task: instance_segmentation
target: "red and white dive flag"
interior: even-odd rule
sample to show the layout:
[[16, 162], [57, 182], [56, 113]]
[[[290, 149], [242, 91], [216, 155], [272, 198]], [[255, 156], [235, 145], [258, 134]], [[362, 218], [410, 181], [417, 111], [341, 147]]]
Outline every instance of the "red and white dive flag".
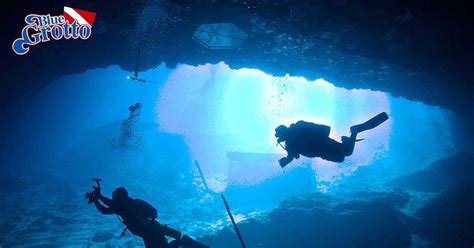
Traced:
[[76, 19], [78, 24], [83, 25], [88, 25], [92, 26], [93, 23], [96, 16], [96, 13], [79, 9], [67, 7], [65, 5], [63, 16], [64, 16], [66, 21], [68, 21], [71, 25]]

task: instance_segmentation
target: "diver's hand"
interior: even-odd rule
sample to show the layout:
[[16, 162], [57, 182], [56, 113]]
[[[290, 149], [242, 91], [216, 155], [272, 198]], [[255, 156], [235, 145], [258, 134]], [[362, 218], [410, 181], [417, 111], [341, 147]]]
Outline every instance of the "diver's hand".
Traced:
[[101, 196], [101, 189], [99, 187], [95, 186], [93, 186], [93, 191], [97, 196]]
[[287, 157], [283, 157], [285, 158], [280, 158], [282, 159], [278, 160], [279, 164], [282, 168], [284, 167], [292, 161], [288, 158]]
[[92, 202], [95, 203], [97, 203], [99, 200], [99, 195], [95, 194], [93, 198], [92, 197]]
[[94, 199], [97, 200], [101, 199], [103, 196], [101, 193], [101, 188], [96, 186], [93, 186], [93, 189]]

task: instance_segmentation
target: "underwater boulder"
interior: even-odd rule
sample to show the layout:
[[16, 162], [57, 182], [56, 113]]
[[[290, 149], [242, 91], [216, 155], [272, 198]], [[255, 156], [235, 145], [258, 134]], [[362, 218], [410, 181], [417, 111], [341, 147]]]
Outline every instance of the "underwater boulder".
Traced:
[[435, 197], [416, 213], [420, 219], [419, 232], [421, 236], [430, 240], [435, 243], [435, 247], [471, 247], [474, 243], [474, 185], [464, 185], [443, 193]]
[[[312, 193], [291, 197], [282, 202], [279, 207], [261, 219], [252, 219], [239, 223], [239, 227], [246, 243], [250, 247], [270, 247], [275, 248], [282, 247], [347, 247], [349, 243], [351, 247], [409, 247], [411, 243], [411, 237], [408, 228], [400, 218], [402, 214], [396, 205], [404, 201], [392, 200], [406, 198], [405, 194], [394, 192], [370, 192], [364, 193], [360, 192], [355, 195], [340, 196], [318, 193]], [[202, 237], [201, 241], [213, 247], [240, 247], [236, 236], [228, 227], [215, 234]]]
[[441, 192], [466, 183], [474, 184], [474, 157], [468, 153], [462, 153], [457, 155], [441, 159], [438, 160], [432, 163], [424, 169], [412, 174], [400, 177], [388, 182], [386, 185], [392, 187], [398, 187], [411, 190], [426, 192]]

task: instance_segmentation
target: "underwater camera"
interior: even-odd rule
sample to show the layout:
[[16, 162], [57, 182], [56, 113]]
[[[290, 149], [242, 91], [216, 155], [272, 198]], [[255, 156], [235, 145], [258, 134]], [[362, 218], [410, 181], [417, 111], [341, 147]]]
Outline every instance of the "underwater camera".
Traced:
[[90, 204], [97, 200], [99, 198], [100, 194], [100, 190], [101, 190], [100, 186], [100, 182], [103, 180], [98, 178], [93, 178], [92, 181], [94, 181], [97, 185], [98, 186], [93, 186], [93, 191], [89, 192], [86, 193], [85, 197], [88, 201], [88, 204]]

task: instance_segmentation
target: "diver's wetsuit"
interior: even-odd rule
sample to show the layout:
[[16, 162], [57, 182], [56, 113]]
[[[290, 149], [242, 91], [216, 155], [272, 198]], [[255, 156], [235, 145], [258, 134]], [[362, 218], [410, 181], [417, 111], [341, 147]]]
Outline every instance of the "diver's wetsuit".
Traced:
[[149, 218], [145, 217], [142, 211], [143, 207], [152, 207], [147, 203], [139, 199], [134, 199], [130, 198], [122, 202], [118, 203], [106, 197], [101, 195], [99, 199], [108, 207], [102, 205], [99, 201], [95, 201], [94, 203], [97, 209], [103, 214], [115, 214], [119, 215], [130, 232], [142, 238], [147, 248], [162, 248], [169, 247], [161, 226], [155, 221]]
[[281, 125], [275, 129], [275, 137], [277, 137], [279, 142], [285, 142], [285, 149], [289, 152], [287, 156], [279, 160], [280, 166], [283, 167], [290, 163], [294, 159], [298, 159], [300, 155], [307, 157], [319, 157], [326, 160], [339, 163], [344, 161], [345, 157], [352, 155], [358, 133], [374, 128], [386, 121], [388, 117], [387, 113], [383, 112], [361, 124], [350, 127], [351, 133], [350, 137], [343, 136], [341, 139], [342, 143], [330, 138], [329, 139], [330, 127], [328, 126], [302, 121], [292, 124], [288, 127]]
[[296, 123], [291, 125], [288, 129], [288, 134], [286, 135], [285, 146], [288, 153], [287, 159], [290, 163], [292, 159], [297, 158], [301, 155], [308, 157], [320, 157], [326, 160], [337, 162], [343, 162], [345, 156], [350, 156], [353, 152], [356, 138], [356, 134], [352, 134], [351, 137], [343, 137], [342, 142], [337, 142], [336, 140], [329, 138], [330, 126], [322, 125], [303, 121], [299, 121]]

